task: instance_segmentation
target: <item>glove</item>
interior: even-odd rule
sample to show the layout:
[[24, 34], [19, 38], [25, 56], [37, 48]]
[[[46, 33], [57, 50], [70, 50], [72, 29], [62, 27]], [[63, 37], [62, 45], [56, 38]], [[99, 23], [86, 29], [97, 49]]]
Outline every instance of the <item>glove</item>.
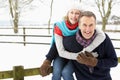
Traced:
[[[95, 57], [93, 54], [93, 52], [89, 52], [85, 51], [84, 54], [88, 57]], [[89, 69], [90, 73], [93, 73], [94, 69], [92, 66], [87, 65]]]
[[51, 72], [51, 61], [47, 60], [45, 60], [41, 66], [40, 69], [40, 75], [43, 77], [49, 75]]
[[83, 53], [83, 52], [77, 56], [77, 61], [82, 64], [86, 64], [85, 65], [93, 67], [96, 66], [98, 61], [97, 58], [93, 57], [95, 56], [90, 55], [90, 53]]
[[89, 52], [85, 51], [84, 54], [88, 57], [94, 57], [91, 52]]

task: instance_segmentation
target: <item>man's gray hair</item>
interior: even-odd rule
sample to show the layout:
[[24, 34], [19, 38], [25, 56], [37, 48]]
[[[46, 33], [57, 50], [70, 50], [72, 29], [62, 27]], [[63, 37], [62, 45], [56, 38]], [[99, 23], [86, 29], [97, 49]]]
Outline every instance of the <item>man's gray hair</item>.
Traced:
[[90, 11], [83, 11], [81, 14], [80, 18], [84, 16], [90, 17], [94, 17], [95, 21], [96, 19], [96, 17], [94, 13]]

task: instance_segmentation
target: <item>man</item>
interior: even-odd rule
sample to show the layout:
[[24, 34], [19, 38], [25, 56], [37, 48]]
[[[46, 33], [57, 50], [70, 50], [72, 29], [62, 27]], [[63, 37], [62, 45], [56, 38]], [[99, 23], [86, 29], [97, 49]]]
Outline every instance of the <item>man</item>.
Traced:
[[[77, 56], [77, 62], [76, 60], [72, 60], [72, 62], [74, 66], [75, 73], [77, 80], [112, 80], [110, 73], [110, 68], [113, 67], [117, 66], [118, 62], [118, 61], [115, 50], [114, 49], [113, 45], [110, 39], [107, 34], [105, 34], [106, 36], [105, 40], [92, 51], [93, 52], [98, 54], [98, 57], [94, 57], [93, 55], [88, 52], [82, 53]], [[96, 17], [93, 12], [88, 11], [84, 11], [81, 15], [81, 16], [79, 20], [79, 31], [75, 34], [77, 35], [65, 37], [63, 39], [63, 44], [65, 49], [70, 52], [79, 52], [81, 51], [93, 41], [96, 35]]]

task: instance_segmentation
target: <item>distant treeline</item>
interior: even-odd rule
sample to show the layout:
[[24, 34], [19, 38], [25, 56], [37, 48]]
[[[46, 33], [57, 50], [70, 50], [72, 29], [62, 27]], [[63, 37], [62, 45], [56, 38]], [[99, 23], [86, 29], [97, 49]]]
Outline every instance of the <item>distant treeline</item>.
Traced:
[[[120, 20], [116, 20], [114, 21], [110, 21], [106, 24], [116, 25], [120, 25]], [[102, 24], [102, 21], [97, 21], [97, 24]]]

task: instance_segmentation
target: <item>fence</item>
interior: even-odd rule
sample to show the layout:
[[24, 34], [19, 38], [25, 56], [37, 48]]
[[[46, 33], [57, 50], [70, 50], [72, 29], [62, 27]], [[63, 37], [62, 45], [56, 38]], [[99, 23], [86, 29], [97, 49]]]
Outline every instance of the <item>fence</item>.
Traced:
[[[37, 37], [40, 38], [44, 37], [45, 38], [46, 37], [47, 38], [52, 36], [50, 34], [44, 34], [40, 35], [40, 33], [38, 34], [39, 33], [35, 34], [32, 34], [32, 32], [28, 32], [27, 34], [27, 30], [34, 30], [32, 31], [36, 30], [49, 30], [47, 29], [51, 30], [53, 28], [34, 28], [28, 27], [30, 28], [19, 28], [19, 31], [20, 29], [22, 33], [17, 34], [9, 33], [8, 34], [4, 33], [5, 34], [1, 33], [3, 34], [0, 33], [0, 38], [1, 36], [4, 37], [2, 36], [7, 37], [19, 37], [23, 38], [21, 42], [21, 40], [19, 41], [0, 41], [0, 43], [10, 43], [19, 44], [23, 44], [25, 46], [27, 44], [39, 44], [48, 45], [51, 43], [47, 42], [49, 43], [45, 42], [32, 42], [34, 41], [30, 42], [26, 41], [26, 38], [31, 37], [31, 38], [35, 37], [33, 38]], [[0, 30], [11, 30], [14, 28], [0, 28]], [[47, 31], [45, 32], [47, 33]], [[41, 31], [39, 31], [39, 32], [40, 32]]]
[[[29, 76], [40, 75], [41, 74], [39, 70], [39, 67], [35, 68], [24, 69], [24, 66], [13, 66], [13, 70], [5, 71], [0, 71], [0, 79], [14, 78], [12, 79], [15, 80], [24, 80], [24, 77]], [[0, 43], [11, 43], [24, 44], [24, 46], [27, 44], [39, 44], [48, 45], [51, 43], [45, 43], [41, 42], [43, 43], [39, 42], [28, 42], [26, 41], [26, 37], [51, 37], [51, 35], [30, 35], [26, 34], [26, 29], [48, 29], [46, 28], [19, 28], [23, 30], [23, 34], [17, 35], [19, 34], [15, 35], [17, 34], [0, 34], [0, 36], [10, 36], [14, 37], [15, 36], [19, 37], [23, 37], [23, 41], [19, 42], [5, 41], [0, 41]], [[106, 30], [106, 32], [120, 32], [118, 29], [118, 31]], [[120, 39], [110, 39], [113, 41], [119, 41], [120, 43]], [[120, 51], [120, 47], [115, 47], [115, 49], [119, 49]], [[118, 57], [118, 61], [120, 64], [120, 57]], [[52, 66], [51, 68], [51, 73], [52, 71]], [[8, 29], [13, 29], [11, 28], [10, 28]]]
[[[18, 34], [14, 34], [10, 33], [12, 34], [8, 33], [9, 34], [3, 33], [5, 34], [1, 33], [3, 34], [0, 33], [0, 38], [1, 36], [8, 37], [21, 37], [24, 39], [21, 41], [0, 41], [0, 43], [9, 43], [22, 44], [25, 46], [27, 44], [41, 44], [48, 45], [51, 43], [47, 42], [49, 43], [45, 42], [30, 42], [26, 41], [26, 38], [29, 37], [33, 38], [34, 37], [42, 37], [40, 38], [44, 37], [48, 37], [47, 38], [52, 36], [49, 34], [44, 34], [40, 35], [40, 32], [38, 35], [38, 33], [36, 34], [32, 34], [32, 31], [31, 33], [27, 33], [27, 30], [49, 30], [47, 29], [51, 30], [53, 28], [36, 28], [30, 27], [32, 28], [27, 27], [29, 28], [19, 28], [19, 30], [22, 30], [22, 33]], [[105, 30], [105, 32], [115, 32], [116, 34], [116, 32], [120, 33], [120, 30]], [[0, 28], [0, 30], [4, 29], [8, 30], [12, 30], [14, 28]], [[114, 39], [116, 38], [113, 39], [111, 38], [112, 41], [120, 41], [120, 39]], [[120, 49], [119, 47], [115, 47], [116, 49]]]

